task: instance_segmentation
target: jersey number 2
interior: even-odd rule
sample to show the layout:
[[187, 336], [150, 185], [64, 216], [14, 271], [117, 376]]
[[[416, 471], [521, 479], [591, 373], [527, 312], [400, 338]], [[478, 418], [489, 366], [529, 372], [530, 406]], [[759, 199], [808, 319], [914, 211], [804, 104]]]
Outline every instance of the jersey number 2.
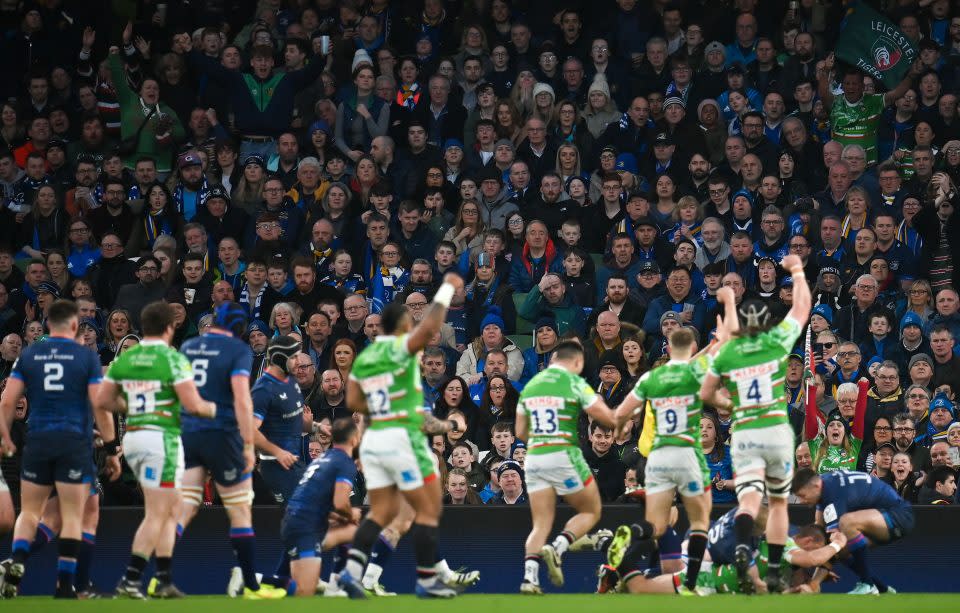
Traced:
[[64, 391], [64, 386], [62, 382], [64, 371], [63, 364], [56, 362], [46, 362], [43, 369], [44, 373], [43, 384], [44, 391], [50, 392], [59, 391]]

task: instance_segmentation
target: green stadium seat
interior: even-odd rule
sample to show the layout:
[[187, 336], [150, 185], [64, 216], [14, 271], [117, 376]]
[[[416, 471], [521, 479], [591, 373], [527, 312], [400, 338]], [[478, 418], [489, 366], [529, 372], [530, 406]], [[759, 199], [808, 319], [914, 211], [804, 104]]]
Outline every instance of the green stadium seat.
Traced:
[[598, 270], [604, 266], [604, 258], [603, 254], [591, 253], [590, 256], [594, 264], [596, 270]]
[[[531, 334], [533, 331], [533, 322], [529, 322], [518, 315], [516, 322], [516, 334]], [[518, 293], [514, 292], [513, 297], [514, 303], [518, 313], [527, 296], [527, 293]]]
[[529, 334], [517, 334], [508, 336], [509, 339], [522, 351], [532, 347], [533, 345], [533, 336]]

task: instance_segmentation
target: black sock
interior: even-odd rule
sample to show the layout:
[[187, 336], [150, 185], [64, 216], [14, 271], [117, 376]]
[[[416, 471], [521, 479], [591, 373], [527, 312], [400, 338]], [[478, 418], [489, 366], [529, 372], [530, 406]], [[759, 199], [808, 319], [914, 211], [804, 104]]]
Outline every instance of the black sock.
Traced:
[[370, 555], [379, 536], [383, 529], [379, 524], [369, 519], [365, 519], [360, 525], [357, 530], [354, 537], [351, 551], [362, 552], [368, 560]]
[[785, 546], [782, 544], [774, 544], [768, 542], [768, 566], [779, 568]]
[[74, 591], [74, 580], [76, 572], [77, 560], [80, 549], [80, 541], [76, 539], [60, 538], [58, 545], [58, 576], [57, 589], [58, 593], [65, 591], [70, 592]]
[[653, 537], [654, 531], [653, 525], [644, 520], [640, 520], [631, 525], [631, 530], [634, 538], [639, 539], [648, 539]]
[[420, 524], [414, 524], [411, 529], [411, 536], [413, 541], [415, 553], [415, 558], [417, 566], [417, 574], [419, 579], [424, 579], [432, 577], [437, 573], [434, 570], [438, 528], [435, 526], [428, 526]]
[[127, 581], [136, 582], [140, 582], [142, 578], [142, 574], [148, 563], [148, 559], [141, 556], [141, 555], [134, 553], [131, 557], [126, 571], [125, 578]]
[[888, 586], [881, 580], [874, 575], [871, 576], [871, 580], [878, 589], [879, 593], [886, 593], [888, 590]]
[[750, 515], [746, 513], [741, 513], [735, 516], [735, 529], [736, 541], [738, 545], [744, 545], [751, 546], [753, 540], [754, 518]]
[[643, 539], [632, 542], [627, 550], [620, 565], [617, 569], [621, 576], [622, 576], [639, 569], [644, 559], [656, 553], [655, 548], [656, 542], [652, 539]]
[[159, 584], [164, 585], [170, 584], [172, 580], [172, 574], [171, 570], [172, 562], [172, 557], [156, 557], [156, 569], [157, 567], [156, 577]]
[[707, 532], [699, 530], [693, 530], [690, 534], [688, 545], [688, 558], [686, 582], [686, 587], [692, 590], [697, 586], [697, 579], [707, 544]]

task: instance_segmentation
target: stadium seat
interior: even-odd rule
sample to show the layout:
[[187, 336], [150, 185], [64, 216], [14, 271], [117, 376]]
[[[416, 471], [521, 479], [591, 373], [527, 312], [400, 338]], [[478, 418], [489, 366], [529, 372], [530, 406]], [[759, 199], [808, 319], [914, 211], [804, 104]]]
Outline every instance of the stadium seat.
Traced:
[[594, 264], [596, 270], [598, 270], [604, 266], [604, 258], [603, 254], [591, 253], [590, 256]]
[[529, 334], [514, 334], [507, 337], [522, 351], [532, 347], [533, 345], [533, 335]]
[[[516, 321], [516, 334], [531, 334], [533, 331], [533, 322], [529, 322], [518, 315]], [[527, 293], [518, 293], [514, 292], [513, 298], [518, 314], [521, 306], [527, 297]]]

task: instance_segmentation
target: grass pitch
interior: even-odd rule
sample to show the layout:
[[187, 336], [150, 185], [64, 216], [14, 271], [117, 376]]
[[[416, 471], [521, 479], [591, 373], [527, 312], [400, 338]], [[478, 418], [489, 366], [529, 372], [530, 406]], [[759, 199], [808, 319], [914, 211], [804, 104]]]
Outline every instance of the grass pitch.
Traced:
[[818, 595], [748, 596], [715, 595], [706, 599], [665, 595], [548, 595], [540, 597], [513, 595], [466, 594], [453, 601], [439, 600], [420, 600], [412, 596], [402, 596], [356, 601], [326, 598], [294, 598], [277, 601], [247, 601], [217, 596], [194, 596], [180, 601], [151, 601], [140, 603], [127, 600], [58, 601], [47, 597], [25, 597], [3, 602], [0, 608], [4, 613], [25, 612], [95, 611], [99, 613], [126, 613], [143, 607], [151, 613], [203, 613], [231, 611], [269, 611], [273, 613], [316, 613], [321, 606], [323, 612], [424, 613], [430, 612], [487, 613], [491, 611], [533, 613], [584, 613], [588, 611], [635, 610], [708, 613], [810, 613], [812, 607], [819, 613], [875, 613], [886, 611], [918, 613], [922, 611], [944, 611], [957, 602], [957, 596], [950, 594], [906, 594], [874, 596]]

